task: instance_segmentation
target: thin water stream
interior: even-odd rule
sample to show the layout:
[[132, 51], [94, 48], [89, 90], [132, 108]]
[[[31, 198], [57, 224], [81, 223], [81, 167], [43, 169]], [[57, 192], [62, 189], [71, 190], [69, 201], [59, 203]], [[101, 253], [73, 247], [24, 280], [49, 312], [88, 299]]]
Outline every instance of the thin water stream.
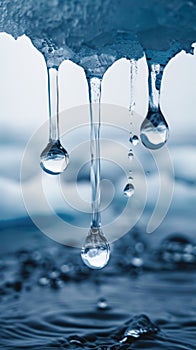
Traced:
[[59, 129], [59, 103], [58, 70], [55, 68], [48, 68], [48, 98], [49, 104], [48, 102], [49, 108], [49, 140], [47, 145], [42, 152], [40, 156], [40, 165], [43, 170], [48, 173], [52, 175], [57, 175], [61, 173], [66, 169], [69, 162], [69, 157], [68, 153], [61, 144], [60, 140]]
[[97, 77], [93, 77], [88, 79], [89, 97], [90, 105], [91, 141], [90, 139], [91, 149], [91, 165], [90, 174], [92, 193], [92, 214], [90, 231], [87, 235], [85, 242], [82, 248], [81, 255], [83, 261], [87, 266], [91, 268], [98, 269], [103, 268], [108, 262], [110, 254], [110, 247], [108, 242], [102, 231], [101, 226], [100, 199], [101, 199], [100, 184], [101, 177], [100, 142], [101, 114], [101, 87], [102, 79]]

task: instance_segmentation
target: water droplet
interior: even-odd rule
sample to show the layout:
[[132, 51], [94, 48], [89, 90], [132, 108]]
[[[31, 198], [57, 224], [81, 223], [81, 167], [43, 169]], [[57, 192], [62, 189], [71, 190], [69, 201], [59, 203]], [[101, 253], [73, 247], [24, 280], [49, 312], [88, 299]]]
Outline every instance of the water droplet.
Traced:
[[40, 158], [40, 165], [43, 170], [47, 173], [51, 174], [52, 175], [57, 175], [63, 172], [66, 168], [69, 162], [69, 157], [67, 152], [63, 147], [59, 141], [57, 140], [58, 141], [53, 141], [49, 142], [45, 149], [42, 152]]
[[130, 198], [134, 193], [134, 186], [130, 183], [129, 183], [125, 186], [124, 191], [124, 195], [125, 195]]
[[133, 137], [131, 136], [129, 141], [134, 145], [132, 146], [134, 146], [138, 145], [139, 141], [139, 139], [135, 134]]
[[91, 229], [87, 236], [83, 247], [82, 248], [81, 253], [81, 257], [83, 261], [89, 268], [96, 269], [100, 269], [104, 267], [108, 262], [110, 254], [110, 248], [109, 244], [107, 240], [103, 234], [100, 228], [91, 228]]
[[100, 310], [104, 310], [108, 309], [108, 305], [106, 299], [104, 298], [100, 298], [97, 303], [97, 308]]
[[140, 133], [141, 140], [144, 146], [150, 149], [158, 149], [162, 147], [166, 142], [168, 138], [169, 134], [169, 130], [168, 125], [166, 121], [161, 112], [162, 111], [153, 112], [149, 111], [147, 116], [145, 120], [143, 122], [141, 126]]
[[128, 156], [129, 160], [133, 160], [134, 156], [134, 155], [131, 149], [128, 153]]

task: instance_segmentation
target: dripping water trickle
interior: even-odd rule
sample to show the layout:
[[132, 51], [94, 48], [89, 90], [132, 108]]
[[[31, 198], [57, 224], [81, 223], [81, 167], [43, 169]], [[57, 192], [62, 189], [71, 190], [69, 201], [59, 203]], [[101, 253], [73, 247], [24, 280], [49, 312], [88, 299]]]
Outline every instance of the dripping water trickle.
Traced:
[[42, 152], [40, 156], [40, 165], [43, 170], [48, 173], [52, 175], [57, 175], [63, 172], [66, 168], [69, 162], [69, 156], [67, 152], [61, 144], [59, 138], [59, 103], [58, 80], [58, 70], [54, 68], [50, 68], [48, 71], [48, 85], [49, 107], [49, 124], [50, 122], [49, 131], [49, 141], [47, 145]]
[[168, 139], [169, 133], [169, 128], [167, 123], [161, 111], [160, 106], [160, 89], [161, 81], [163, 73], [163, 67], [159, 64], [153, 64], [148, 68], [150, 69], [149, 78], [149, 108], [148, 113], [146, 117], [141, 126], [140, 133], [141, 140], [144, 146], [150, 149], [159, 149], [165, 144]]
[[100, 113], [101, 91], [101, 79], [96, 77], [88, 79], [89, 96], [90, 104], [91, 137], [91, 169], [90, 176], [91, 174], [92, 197], [92, 212], [91, 225], [90, 230], [87, 236], [81, 251], [81, 257], [84, 263], [89, 267], [93, 269], [100, 269], [104, 267], [108, 262], [110, 254], [110, 247], [108, 242], [102, 231], [101, 226], [100, 201], [100, 122]]
[[[138, 68], [137, 66], [137, 62], [135, 59], [131, 59], [130, 62], [130, 102], [129, 111], [130, 125], [132, 126], [135, 108], [135, 92], [134, 94], [137, 72]], [[125, 186], [123, 192], [126, 197], [131, 198], [134, 193], [134, 186], [132, 183], [133, 178], [132, 174], [132, 170], [129, 170], [129, 173], [128, 182]], [[130, 141], [131, 145], [136, 146], [139, 142], [137, 135], [133, 135], [131, 130], [130, 134], [129, 143]], [[134, 154], [132, 148], [128, 150], [128, 158], [131, 163], [134, 159]]]

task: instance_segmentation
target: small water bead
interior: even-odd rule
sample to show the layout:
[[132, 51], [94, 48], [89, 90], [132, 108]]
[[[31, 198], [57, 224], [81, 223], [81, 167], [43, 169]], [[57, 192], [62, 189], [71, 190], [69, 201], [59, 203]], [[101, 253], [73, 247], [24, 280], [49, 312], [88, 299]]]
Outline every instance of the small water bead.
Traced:
[[140, 133], [141, 140], [143, 144], [146, 148], [153, 149], [158, 149], [162, 147], [166, 142], [168, 139], [169, 134], [169, 130], [168, 125], [160, 110], [159, 111], [152, 112], [154, 111], [149, 111], [146, 118], [143, 122], [141, 126]]
[[139, 144], [139, 139], [136, 135], [132, 135], [134, 136], [131, 136], [129, 141], [134, 145], [132, 146], [135, 146]]
[[123, 193], [124, 191], [124, 195], [130, 198], [131, 197], [133, 196], [135, 188], [134, 190], [134, 188], [133, 184], [129, 183], [125, 186]]
[[108, 304], [106, 299], [104, 298], [100, 298], [97, 303], [97, 309], [102, 310], [107, 310], [108, 308]]
[[110, 255], [110, 248], [109, 244], [107, 240], [103, 234], [100, 228], [91, 228], [91, 229], [87, 236], [81, 251], [81, 257], [85, 265], [86, 265], [90, 268], [95, 269], [100, 269], [104, 267], [108, 262]]
[[129, 160], [133, 160], [134, 156], [134, 155], [131, 149], [128, 153], [128, 156]]
[[67, 152], [63, 147], [59, 141], [59, 140], [55, 141], [50, 141], [46, 147], [42, 152], [40, 158], [40, 165], [43, 170], [47, 173], [53, 175], [57, 175], [61, 173], [67, 168], [69, 161], [69, 156]]

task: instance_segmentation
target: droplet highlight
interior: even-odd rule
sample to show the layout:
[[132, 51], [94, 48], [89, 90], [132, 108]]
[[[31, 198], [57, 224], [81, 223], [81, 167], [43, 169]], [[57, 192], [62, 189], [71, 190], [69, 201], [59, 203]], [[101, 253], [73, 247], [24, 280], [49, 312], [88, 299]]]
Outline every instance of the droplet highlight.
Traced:
[[81, 257], [85, 265], [93, 269], [101, 269], [107, 265], [110, 255], [110, 247], [108, 242], [106, 238], [102, 232], [100, 228], [91, 228], [89, 233], [87, 236], [81, 251]]
[[57, 175], [61, 173], [67, 168], [69, 161], [69, 156], [67, 152], [63, 147], [59, 141], [52, 142], [51, 140], [42, 152], [40, 158], [40, 165], [43, 170], [47, 173], [53, 175]]
[[165, 119], [160, 110], [158, 111], [152, 112], [154, 111], [149, 111], [147, 116], [143, 122], [140, 129], [140, 137], [142, 142], [145, 147], [151, 149], [155, 150], [160, 148], [167, 142], [169, 135], [169, 130], [168, 125]]

